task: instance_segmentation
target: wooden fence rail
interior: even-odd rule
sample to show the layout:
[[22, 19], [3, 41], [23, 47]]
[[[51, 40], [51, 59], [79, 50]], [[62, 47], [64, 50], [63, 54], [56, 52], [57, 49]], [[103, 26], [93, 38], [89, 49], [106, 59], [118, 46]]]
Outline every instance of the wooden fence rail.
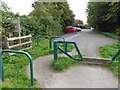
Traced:
[[16, 37], [11, 38], [7, 38], [7, 48], [9, 49], [13, 49], [26, 50], [32, 48], [32, 39], [31, 41], [32, 36], [30, 35], [26, 36]]

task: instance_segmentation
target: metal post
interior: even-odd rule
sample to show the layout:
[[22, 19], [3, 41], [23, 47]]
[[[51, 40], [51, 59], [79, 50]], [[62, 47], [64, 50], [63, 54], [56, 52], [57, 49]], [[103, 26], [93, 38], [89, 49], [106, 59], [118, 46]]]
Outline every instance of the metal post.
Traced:
[[120, 53], [120, 49], [112, 58], [112, 62], [113, 61], [117, 58]]
[[4, 80], [4, 70], [2, 58], [2, 52], [0, 50], [0, 77], [3, 82]]
[[50, 37], [49, 42], [49, 47], [51, 50], [52, 46], [52, 37]]
[[30, 69], [31, 79], [31, 85], [34, 86], [34, 82], [33, 71], [33, 66], [32, 57], [30, 56], [31, 55], [26, 52], [23, 53], [29, 58], [30, 65]]
[[62, 38], [64, 42], [65, 40], [65, 38], [61, 36], [51, 36], [49, 40], [49, 46], [51, 50], [52, 46], [52, 39], [55, 38]]
[[18, 30], [19, 34], [19, 37], [20, 49], [22, 48], [21, 45], [22, 41], [21, 43], [21, 30], [20, 23], [20, 19], [18, 15], [17, 18], [18, 28], [19, 32]]
[[79, 54], [82, 61], [83, 58], [75, 42], [74, 41], [74, 45], [78, 54], [78, 56]]
[[66, 44], [65, 42], [64, 47], [65, 52], [67, 52], [67, 42]]
[[4, 66], [2, 61], [2, 81], [4, 81]]
[[54, 41], [54, 60], [58, 60], [58, 42], [56, 41]]

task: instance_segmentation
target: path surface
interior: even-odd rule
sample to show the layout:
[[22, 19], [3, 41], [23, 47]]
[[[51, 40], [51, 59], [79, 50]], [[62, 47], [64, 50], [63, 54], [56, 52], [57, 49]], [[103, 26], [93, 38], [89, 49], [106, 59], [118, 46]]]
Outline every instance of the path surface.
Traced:
[[76, 34], [75, 35], [71, 34], [64, 35], [65, 39], [66, 37], [68, 41], [72, 41], [76, 42], [78, 46], [82, 53], [89, 57], [99, 57], [100, 56], [99, 53], [98, 48], [101, 46], [116, 42], [114, 39], [106, 38], [108, 37], [98, 34], [97, 33], [90, 30], [86, 30], [84, 29], [83, 31]]
[[[41, 87], [48, 88], [117, 88], [118, 86], [118, 80], [108, 68], [100, 66], [94, 65], [80, 65], [74, 66], [70, 68], [69, 69], [62, 72], [57, 72], [52, 70], [50, 66], [50, 64], [53, 60], [53, 55], [47, 55], [49, 56], [44, 56], [36, 59], [33, 63], [34, 63], [34, 74], [35, 78], [36, 78], [41, 86]], [[74, 41], [78, 43], [77, 44], [82, 53], [86, 55], [87, 56], [94, 57], [92, 56], [99, 57], [98, 48], [101, 46], [111, 43], [115, 42], [115, 40], [108, 38], [104, 36], [98, 34], [92, 31], [88, 30], [84, 30], [84, 31], [79, 32], [75, 34], [67, 34], [63, 36], [66, 38], [70, 41]], [[27, 72], [28, 74], [29, 72], [29, 67], [28, 65]]]

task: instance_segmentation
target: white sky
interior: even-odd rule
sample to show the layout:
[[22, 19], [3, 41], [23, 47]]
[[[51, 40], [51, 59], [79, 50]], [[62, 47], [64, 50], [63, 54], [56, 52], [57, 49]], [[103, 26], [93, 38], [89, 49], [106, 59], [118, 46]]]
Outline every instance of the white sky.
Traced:
[[75, 15], [75, 19], [78, 19], [83, 21], [84, 23], [85, 24], [87, 20], [86, 10], [87, 6], [87, 2], [90, 0], [68, 0], [69, 5], [71, 10], [72, 10]]
[[[35, 0], [2, 0], [4, 1], [9, 5], [7, 6], [11, 8], [11, 12], [12, 10], [14, 13], [18, 13], [17, 12], [21, 15], [28, 15], [33, 9], [31, 6], [32, 2], [33, 4]], [[75, 19], [77, 19], [82, 20], [85, 24], [87, 20], [86, 14], [86, 12], [87, 2], [90, 0], [68, 0], [69, 6], [70, 4], [70, 9], [72, 10], [75, 15]]]

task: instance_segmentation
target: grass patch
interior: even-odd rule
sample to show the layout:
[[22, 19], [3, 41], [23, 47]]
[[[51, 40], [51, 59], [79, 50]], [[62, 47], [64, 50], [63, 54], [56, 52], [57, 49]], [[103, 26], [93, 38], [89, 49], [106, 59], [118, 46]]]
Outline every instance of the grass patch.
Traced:
[[80, 64], [80, 61], [75, 61], [67, 57], [58, 57], [60, 58], [56, 61], [53, 61], [51, 64], [51, 66], [53, 69], [54, 70], [60, 71], [61, 69], [61, 71], [67, 69], [73, 65]]
[[[3, 56], [4, 69], [5, 77], [5, 81], [2, 82], [2, 85], [0, 82], [0, 89], [1, 87], [4, 88], [31, 88], [31, 84], [30, 80], [27, 75], [26, 72], [26, 67], [29, 63], [29, 61], [26, 57], [25, 55], [16, 54], [12, 56], [10, 56], [6, 53], [4, 53]], [[49, 44], [48, 40], [44, 39], [45, 40], [40, 40], [39, 45], [36, 45], [36, 44], [33, 40], [32, 47], [33, 45], [32, 49], [26, 50], [31, 56], [32, 56], [33, 60], [41, 56], [48, 55], [54, 52], [52, 51], [54, 50], [50, 50], [48, 46]], [[40, 88], [40, 87], [35, 79], [35, 88]], [[68, 51], [71, 51], [73, 48], [73, 46], [68, 46]]]
[[101, 34], [114, 39], [118, 39], [118, 36], [116, 34], [107, 32], [98, 32]]
[[[116, 43], [108, 45], [107, 45], [100, 47], [100, 53], [102, 57], [107, 58], [111, 58], [116, 54], [118, 50], [118, 46], [120, 46], [120, 43]], [[117, 72], [120, 72], [120, 68], [119, 70], [120, 66], [119, 62], [120, 58], [120, 54], [116, 59], [115, 62], [114, 60], [112, 64], [108, 66], [113, 72], [114, 73], [119, 77], [120, 80], [120, 73]]]

